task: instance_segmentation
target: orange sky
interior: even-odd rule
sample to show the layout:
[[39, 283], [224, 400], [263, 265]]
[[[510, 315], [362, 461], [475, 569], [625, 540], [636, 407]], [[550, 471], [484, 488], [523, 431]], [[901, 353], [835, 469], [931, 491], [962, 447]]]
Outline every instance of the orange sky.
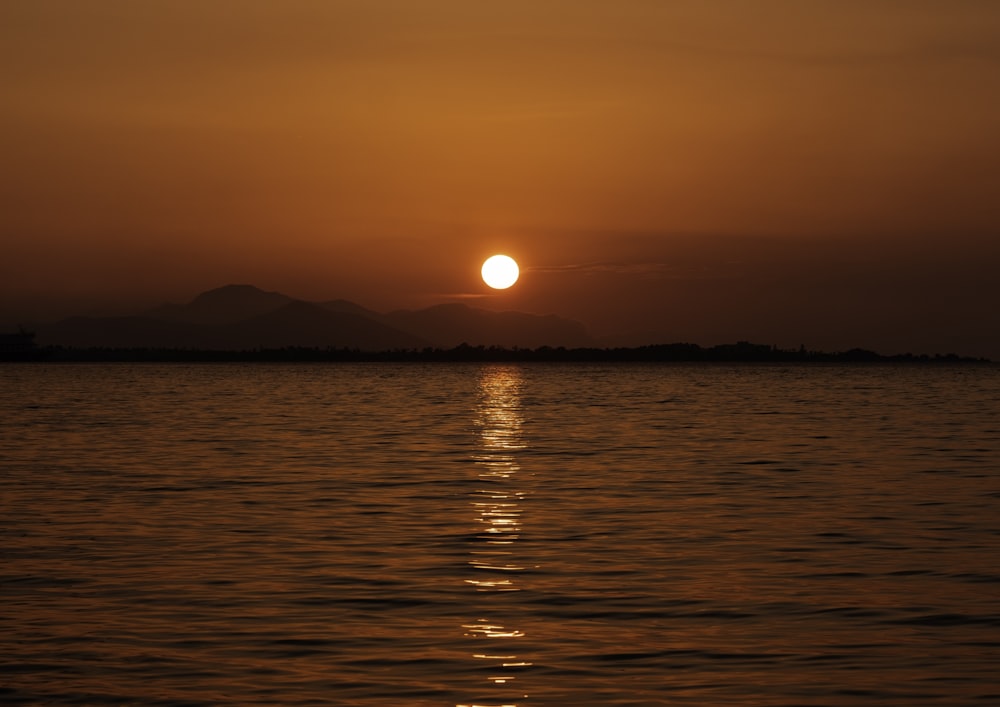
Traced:
[[[6, 0], [0, 4], [0, 325], [97, 309], [127, 311], [230, 283], [247, 283], [309, 299], [347, 298], [378, 310], [460, 299], [479, 306], [561, 314], [585, 320], [597, 334], [648, 331], [654, 339], [709, 344], [744, 339], [781, 345], [945, 351], [1000, 357], [1000, 45], [1000, 4], [991, 0], [616, 0], [314, 0]], [[523, 265], [522, 283], [506, 293], [485, 297], [477, 272], [482, 258], [506, 250]]]

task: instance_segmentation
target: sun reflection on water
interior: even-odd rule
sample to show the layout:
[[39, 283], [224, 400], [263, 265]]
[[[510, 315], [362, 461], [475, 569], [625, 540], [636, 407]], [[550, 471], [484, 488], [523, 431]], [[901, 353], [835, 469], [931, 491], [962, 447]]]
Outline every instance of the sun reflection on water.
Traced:
[[[490, 649], [479, 644], [471, 657], [485, 669], [485, 679], [492, 688], [490, 696], [503, 702], [473, 703], [482, 707], [517, 707], [511, 700], [516, 695], [499, 693], [514, 688], [519, 672], [532, 665], [515, 651], [516, 643], [526, 632], [495, 614], [502, 614], [505, 605], [498, 600], [505, 594], [520, 591], [521, 574], [528, 568], [518, 557], [517, 547], [522, 531], [522, 503], [527, 493], [518, 485], [520, 468], [516, 454], [525, 447], [522, 435], [521, 389], [524, 381], [517, 367], [489, 367], [483, 369], [479, 383], [479, 403], [476, 420], [478, 429], [477, 452], [474, 458], [479, 482], [471, 495], [471, 505], [478, 528], [468, 562], [474, 574], [463, 582], [482, 595], [482, 610], [490, 609], [494, 615], [489, 618], [481, 616], [463, 625], [464, 634], [468, 639], [490, 641]], [[528, 697], [521, 692], [515, 697]]]

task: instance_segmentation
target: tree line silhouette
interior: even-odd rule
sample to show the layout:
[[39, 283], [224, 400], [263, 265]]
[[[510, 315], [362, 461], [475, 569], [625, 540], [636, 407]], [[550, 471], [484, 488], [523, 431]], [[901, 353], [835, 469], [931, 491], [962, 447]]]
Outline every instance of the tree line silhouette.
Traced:
[[989, 359], [960, 356], [954, 353], [929, 355], [911, 353], [886, 355], [860, 348], [839, 352], [811, 351], [802, 346], [797, 349], [787, 349], [741, 341], [736, 343], [705, 347], [689, 343], [679, 343], [609, 348], [586, 347], [572, 348], [544, 346], [532, 349], [462, 344], [453, 348], [398, 349], [382, 351], [365, 351], [354, 348], [291, 347], [242, 350], [205, 350], [174, 348], [76, 348], [57, 346], [24, 348], [0, 353], [1, 360], [64, 362], [478, 362], [545, 362], [646, 363], [664, 362], [783, 363], [988, 363]]

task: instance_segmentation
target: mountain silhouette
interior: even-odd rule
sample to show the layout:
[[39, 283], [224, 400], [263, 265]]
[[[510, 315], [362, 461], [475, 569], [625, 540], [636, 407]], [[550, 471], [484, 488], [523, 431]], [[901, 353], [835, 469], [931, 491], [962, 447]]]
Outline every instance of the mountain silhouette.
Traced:
[[582, 324], [567, 319], [516, 312], [494, 312], [456, 304], [440, 305], [421, 310], [399, 310], [384, 315], [347, 300], [308, 303], [277, 292], [267, 292], [250, 285], [230, 285], [204, 292], [186, 304], [165, 304], [131, 317], [72, 317], [38, 328], [39, 344], [86, 348], [163, 348], [220, 350], [242, 350], [296, 347], [358, 349], [364, 351], [382, 351], [431, 347], [448, 348], [461, 344], [531, 348], [542, 346], [584, 346], [593, 343]]
[[145, 317], [161, 320], [192, 323], [209, 324], [232, 323], [273, 311], [293, 301], [291, 297], [275, 292], [267, 292], [250, 285], [228, 285], [199, 294], [191, 303], [181, 305], [173, 304], [165, 304], [144, 313]]
[[417, 336], [397, 330], [359, 314], [333, 311], [317, 304], [294, 300], [280, 308], [225, 327], [222, 331], [226, 336], [226, 348], [248, 349], [257, 348], [281, 348], [293, 346], [331, 348], [355, 348], [368, 351], [419, 348], [429, 345], [427, 341]]
[[361, 315], [376, 320], [381, 320], [384, 316], [351, 301], [340, 299], [319, 303], [323, 307], [331, 311], [349, 313]]
[[436, 305], [422, 310], [399, 310], [385, 314], [385, 320], [399, 329], [414, 334], [418, 333], [440, 347], [449, 348], [462, 344], [530, 348], [545, 346], [579, 347], [594, 344], [583, 324], [553, 315], [538, 315], [512, 311], [497, 312], [468, 307], [462, 303]]

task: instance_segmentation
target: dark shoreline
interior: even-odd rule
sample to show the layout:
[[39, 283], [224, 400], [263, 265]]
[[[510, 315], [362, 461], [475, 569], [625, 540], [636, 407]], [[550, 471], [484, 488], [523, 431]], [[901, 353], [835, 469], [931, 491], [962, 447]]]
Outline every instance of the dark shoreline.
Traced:
[[30, 351], [0, 352], [0, 361], [17, 362], [158, 362], [202, 363], [221, 362], [428, 362], [529, 363], [533, 362], [574, 363], [882, 363], [931, 364], [991, 364], [991, 360], [953, 354], [907, 354], [884, 355], [865, 349], [853, 349], [842, 352], [809, 351], [805, 349], [787, 350], [771, 346], [740, 342], [704, 348], [695, 344], [669, 344], [624, 348], [563, 348], [543, 347], [532, 349], [460, 345], [449, 349], [433, 348], [380, 351], [363, 351], [356, 349], [288, 347], [278, 349], [228, 350], [165, 349], [157, 348], [94, 348], [40, 347]]

